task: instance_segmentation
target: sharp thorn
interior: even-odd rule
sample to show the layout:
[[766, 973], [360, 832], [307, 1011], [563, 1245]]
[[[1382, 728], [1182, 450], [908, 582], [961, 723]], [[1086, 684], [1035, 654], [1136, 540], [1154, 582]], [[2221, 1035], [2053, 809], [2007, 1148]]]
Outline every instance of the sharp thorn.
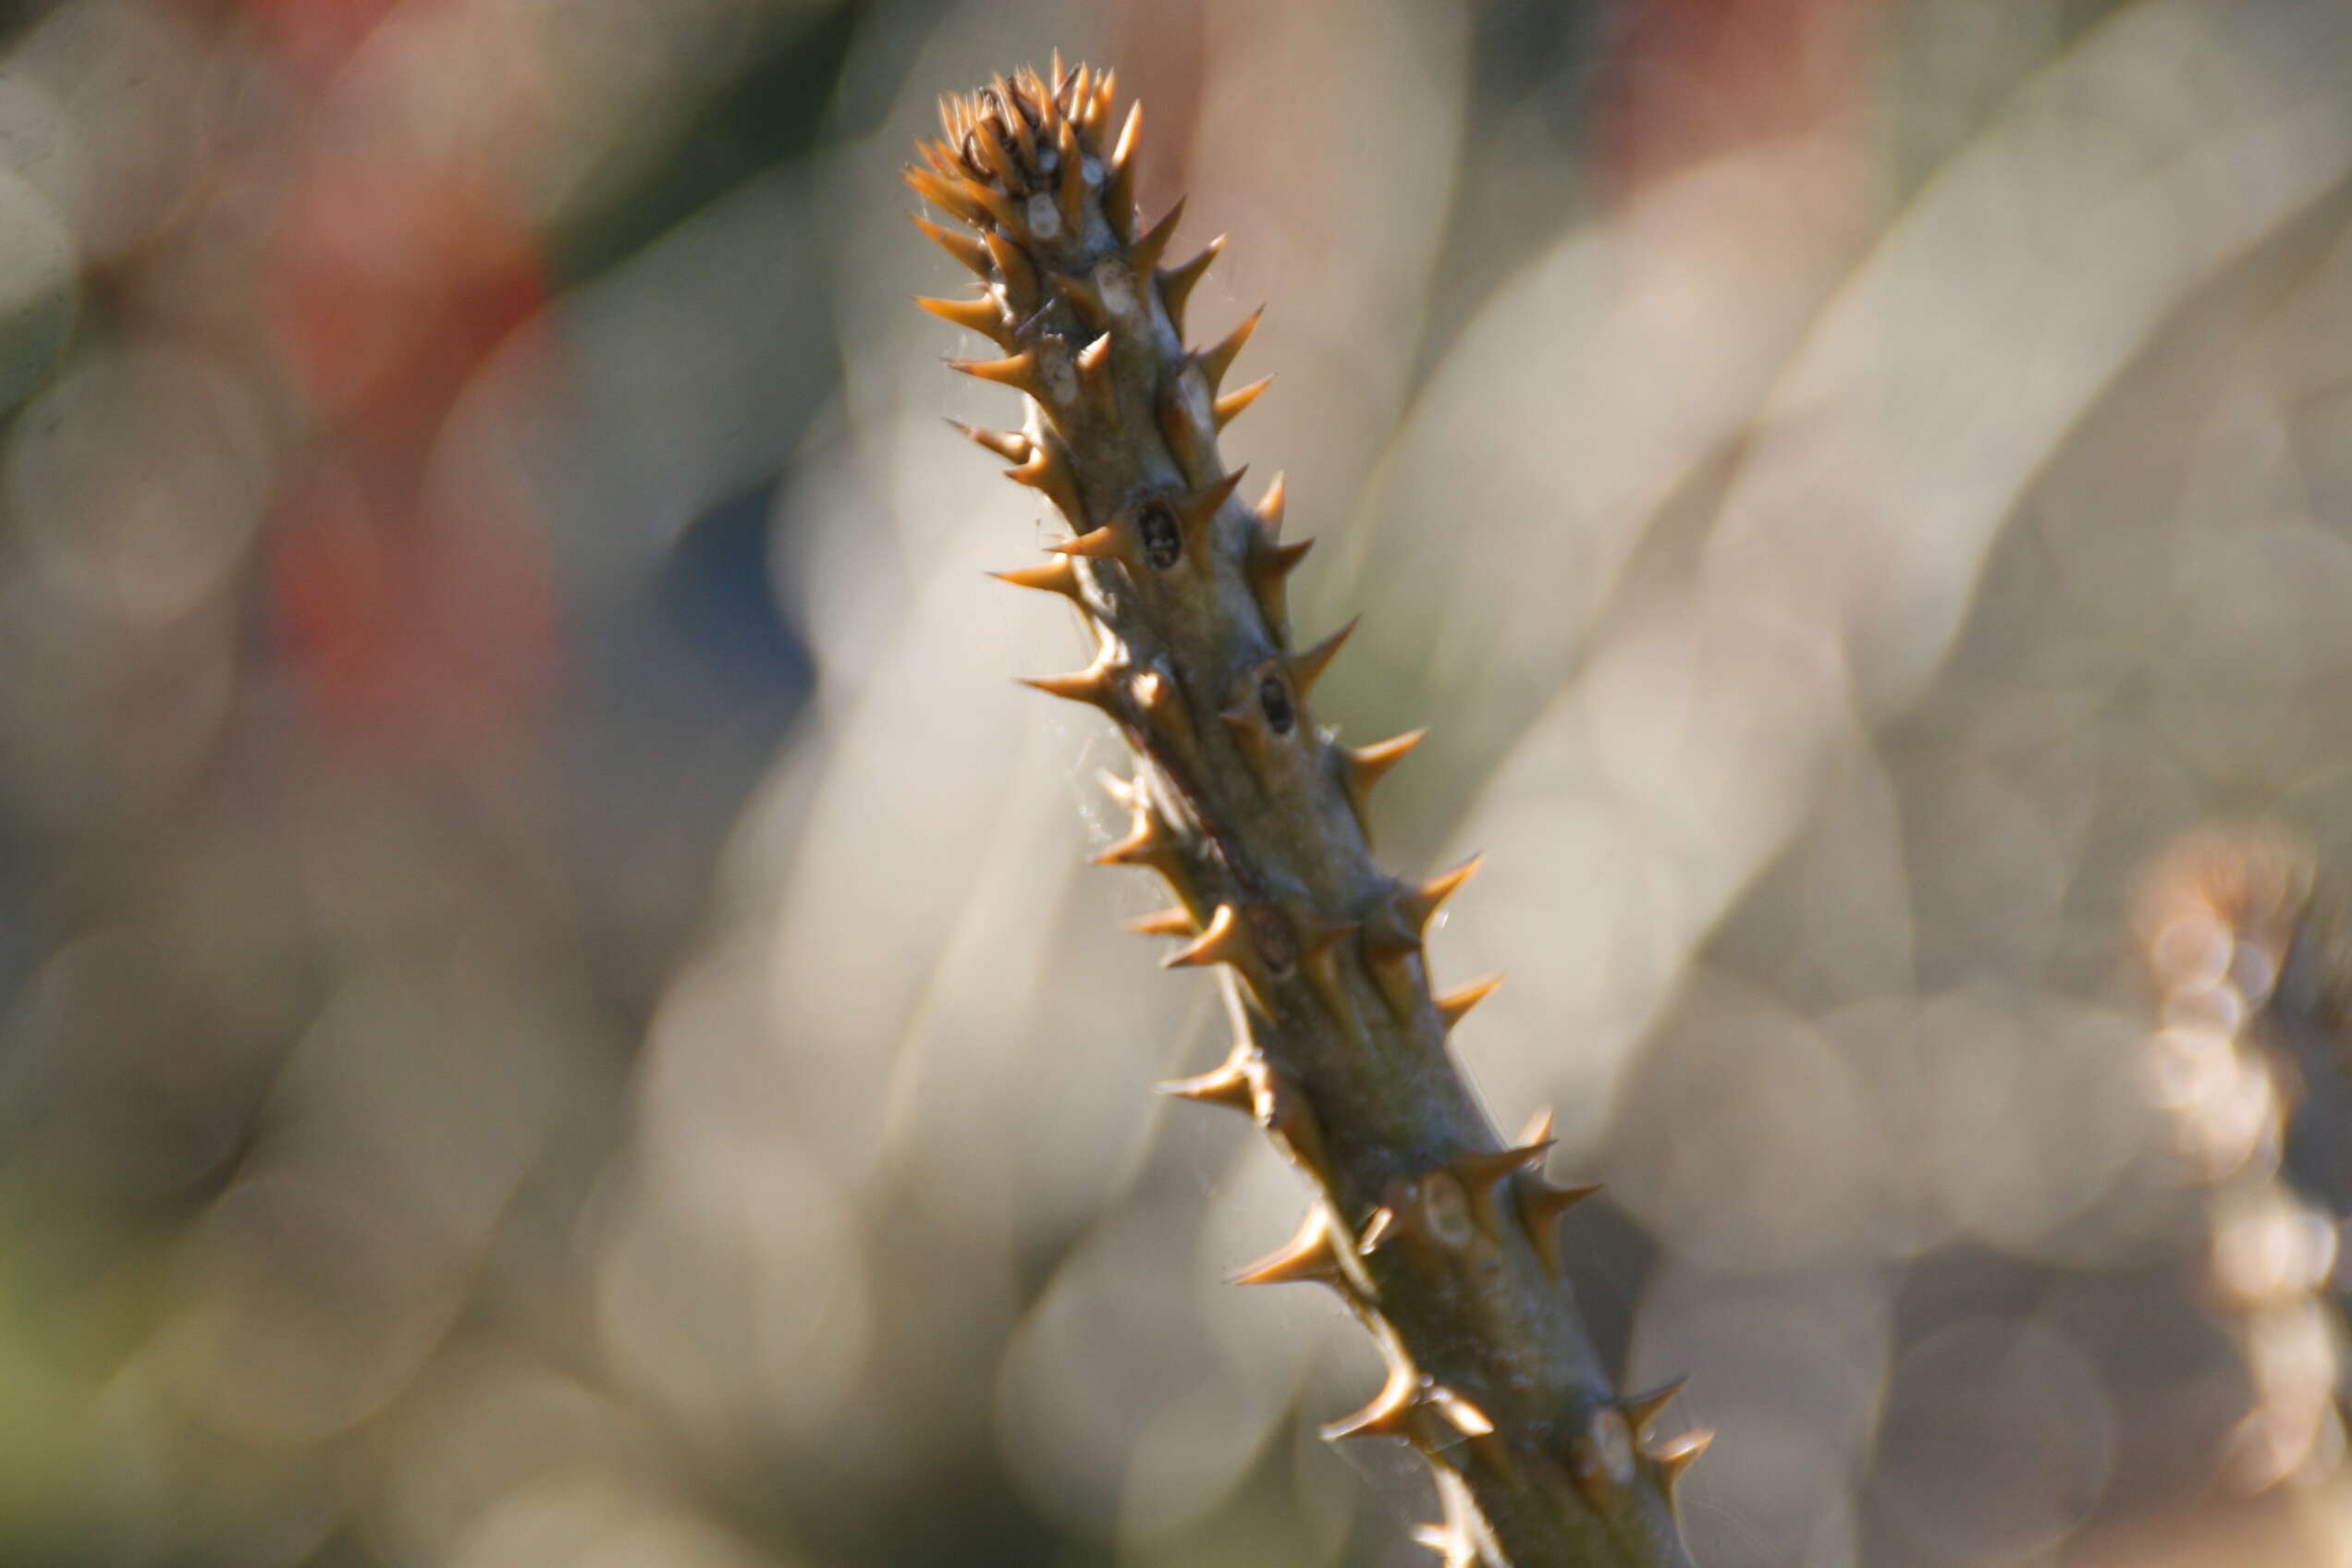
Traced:
[[1199, 927], [1189, 911], [1179, 905], [1129, 921], [1125, 927], [1130, 933], [1145, 936], [1193, 937], [1198, 934]]
[[992, 123], [994, 116], [983, 115], [974, 117], [968, 136], [977, 141], [981, 159], [987, 168], [1008, 190], [1015, 190], [1021, 183], [1019, 170]]
[[1271, 543], [1262, 533], [1251, 541], [1246, 567], [1252, 592], [1269, 628], [1279, 635], [1286, 635], [1288, 629], [1286, 578], [1312, 546], [1312, 538], [1287, 544]]
[[1346, 1417], [1322, 1427], [1320, 1434], [1327, 1442], [1366, 1437], [1409, 1437], [1412, 1417], [1420, 1399], [1419, 1378], [1409, 1366], [1395, 1367], [1380, 1392], [1365, 1407]]
[[1223, 903], [1219, 905], [1207, 926], [1189, 945], [1161, 960], [1163, 968], [1205, 966], [1221, 963], [1242, 966], [1251, 954], [1250, 943], [1232, 904]]
[[1081, 587], [1074, 562], [1065, 557], [1037, 565], [987, 573], [994, 579], [1017, 586], [1059, 594], [1076, 602], [1081, 602]]
[[1450, 1031], [1480, 1002], [1494, 992], [1503, 982], [1504, 974], [1497, 973], [1436, 998], [1435, 1006], [1446, 1029]]
[[1056, 204], [1063, 233], [1073, 242], [1083, 239], [1087, 189], [1084, 178], [1085, 154], [1073, 120], [1064, 119], [1059, 130], [1059, 150], [1060, 161], [1056, 190]]
[[1348, 1280], [1332, 1243], [1329, 1219], [1319, 1202], [1311, 1209], [1298, 1231], [1285, 1244], [1247, 1266], [1228, 1279], [1229, 1284], [1254, 1285], [1306, 1282], [1320, 1283], [1345, 1290]]
[[1180, 197], [1161, 218], [1139, 238], [1129, 250], [1129, 263], [1139, 280], [1153, 274], [1182, 214], [1186, 201]]
[[1057, 697], [1087, 704], [1109, 711], [1111, 706], [1109, 682], [1097, 669], [1090, 669], [1065, 675], [1038, 678], [1018, 678], [1019, 683]]
[[1108, 124], [1110, 114], [1115, 106], [1117, 75], [1115, 67], [1105, 67], [1097, 78], [1087, 118], [1088, 129], [1098, 138], [1101, 129]]
[[1218, 389], [1238, 356], [1252, 337], [1266, 309], [1261, 306], [1245, 318], [1220, 342], [1196, 357], [1212, 393]]
[[1474, 1196], [1489, 1192], [1515, 1172], [1540, 1162], [1554, 1142], [1548, 1136], [1540, 1141], [1489, 1152], [1467, 1153], [1456, 1156], [1443, 1167]]
[[1129, 553], [1123, 532], [1115, 524], [1107, 524], [1069, 539], [1050, 544], [1047, 548], [1064, 556], [1125, 561]]
[[1119, 414], [1116, 387], [1111, 375], [1112, 334], [1106, 330], [1078, 352], [1074, 361], [1083, 390], [1097, 412], [1108, 423], [1116, 424]]
[[967, 182], [959, 183], [932, 170], [909, 167], [902, 173], [906, 182], [925, 200], [936, 207], [976, 227], [993, 221], [993, 216], [986, 206], [972, 194], [974, 188]]
[[1288, 655], [1285, 662], [1292, 683], [1302, 700], [1307, 696], [1361, 620], [1359, 617], [1350, 620], [1338, 631], [1309, 649]]
[[1182, 702], [1172, 672], [1163, 667], [1144, 671], [1137, 677], [1134, 689], [1138, 705], [1169, 738], [1188, 748], [1195, 739], [1190, 714]]
[[1637, 1439], [1646, 1437], [1648, 1429], [1666, 1407], [1686, 1386], [1689, 1378], [1685, 1374], [1646, 1392], [1625, 1396], [1619, 1402], [1632, 1431]]
[[957, 261], [984, 279], [993, 278], [989, 247], [980, 239], [944, 227], [918, 213], [909, 213], [908, 217], [925, 235], [949, 252]]
[[1221, 235], [1209, 241], [1201, 251], [1180, 266], [1156, 274], [1163, 306], [1172, 325], [1181, 339], [1183, 330], [1183, 312], [1190, 295], [1224, 247], [1227, 237]]
[[1037, 377], [1037, 362], [1034, 351], [1025, 351], [993, 361], [948, 360], [949, 368], [972, 376], [1003, 386], [1042, 399], [1042, 386]]
[[1369, 799], [1371, 790], [1427, 736], [1428, 730], [1423, 728], [1364, 748], [1336, 748], [1341, 783], [1368, 838]]
[[949, 417], [947, 422], [951, 427], [970, 440], [1008, 461], [1018, 463], [1026, 462], [1032, 455], [1034, 444], [1026, 435], [1016, 432], [1003, 432], [974, 426]]
[[1681, 1477], [1712, 1443], [1715, 1434], [1712, 1429], [1701, 1427], [1685, 1432], [1645, 1452], [1645, 1455], [1660, 1469], [1659, 1485], [1670, 1499]]
[[1140, 100], [1133, 104], [1115, 144], [1110, 162], [1110, 176], [1105, 190], [1105, 207], [1115, 232], [1123, 244], [1134, 239], [1137, 153], [1143, 119], [1143, 105]]
[[1172, 503], [1189, 547], [1198, 549], [1216, 516], [1239, 484], [1247, 470], [1247, 465], [1243, 465], [1221, 479], [1177, 499]]
[[1246, 1047], [1239, 1047], [1227, 1061], [1212, 1072], [1189, 1078], [1165, 1081], [1156, 1085], [1156, 1092], [1161, 1096], [1229, 1108], [1254, 1116], [1256, 1109], [1256, 1086], [1250, 1068], [1252, 1054]]
[[1008, 477], [1019, 484], [1044, 493], [1073, 528], [1085, 528], [1085, 508], [1068, 464], [1058, 450], [1040, 444], [1026, 461], [1006, 472]]
[[1559, 1243], [1558, 1220], [1568, 1209], [1601, 1190], [1599, 1184], [1554, 1186], [1538, 1177], [1519, 1181], [1515, 1186], [1521, 1225], [1547, 1269], [1555, 1279], [1564, 1277], [1564, 1262]]
[[1274, 377], [1269, 374], [1230, 394], [1217, 398], [1212, 405], [1213, 423], [1220, 432], [1257, 399], [1272, 384]]
[[1485, 857], [1483, 853], [1474, 855], [1460, 865], [1439, 875], [1405, 895], [1402, 900], [1405, 921], [1416, 937], [1425, 935], [1432, 919], [1448, 900], [1481, 868]]
[[994, 299], [958, 300], [916, 296], [913, 300], [920, 308], [957, 327], [984, 335], [1001, 347], [1010, 349], [1014, 341], [1010, 325], [1004, 322], [1001, 312]]
[[1264, 534], [1269, 542], [1279, 541], [1286, 508], [1286, 486], [1284, 474], [1278, 472], [1260, 499], [1256, 509]]
[[[1019, 242], [1004, 232], [991, 228], [982, 231], [981, 242], [994, 267], [996, 276], [1002, 278], [1008, 298], [1025, 309], [1041, 296], [1037, 270]], [[1034, 314], [1015, 328], [1016, 333], [1025, 331], [1034, 322]]]
[[951, 188], [958, 186], [966, 178], [967, 173], [954, 149], [952, 141], [961, 138], [958, 131], [947, 141], [918, 141], [917, 149], [932, 174], [948, 182]]
[[994, 76], [991, 84], [1002, 107], [1003, 116], [1012, 134], [1024, 171], [1036, 167], [1036, 151], [1033, 130], [1027, 116], [1021, 110], [1013, 88], [1000, 72]]
[[1134, 824], [1128, 835], [1090, 858], [1090, 864], [1096, 865], [1143, 866], [1163, 870], [1173, 862], [1176, 845], [1166, 837], [1158, 821], [1147, 809], [1139, 807]]
[[1438, 1411], [1465, 1437], [1475, 1439], [1492, 1436], [1496, 1429], [1493, 1419], [1476, 1403], [1451, 1389], [1440, 1385], [1429, 1389], [1425, 1401]]

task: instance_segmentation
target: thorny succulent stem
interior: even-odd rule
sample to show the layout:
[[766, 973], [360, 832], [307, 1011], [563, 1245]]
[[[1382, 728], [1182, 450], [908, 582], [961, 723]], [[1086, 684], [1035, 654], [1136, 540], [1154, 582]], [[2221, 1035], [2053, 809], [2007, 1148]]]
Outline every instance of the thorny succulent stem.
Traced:
[[989, 341], [1001, 357], [949, 363], [1023, 395], [1022, 432], [965, 431], [1058, 508], [1071, 531], [1047, 561], [998, 575], [1069, 597], [1082, 609], [1096, 651], [1084, 669], [1028, 683], [1102, 711], [1129, 742], [1136, 777], [1118, 789], [1133, 825], [1096, 863], [1150, 869], [1167, 881], [1178, 903], [1136, 928], [1184, 941], [1168, 962], [1218, 968], [1241, 1033], [1225, 1065], [1163, 1091], [1251, 1114], [1317, 1189], [1312, 1211], [1291, 1244], [1238, 1275], [1241, 1283], [1314, 1281], [1337, 1291], [1373, 1334], [1392, 1370], [1380, 1395], [1325, 1435], [1404, 1439], [1429, 1460], [1448, 1517], [1418, 1537], [1450, 1563], [1507, 1568], [1614, 1568], [1687, 1563], [1670, 1501], [1674, 1479], [1705, 1444], [1704, 1433], [1652, 1440], [1661, 1396], [1621, 1399], [1603, 1370], [1564, 1279], [1555, 1223], [1587, 1189], [1545, 1182], [1548, 1125], [1505, 1146], [1448, 1057], [1447, 1032], [1494, 983], [1433, 995], [1424, 943], [1433, 915], [1477, 863], [1415, 886], [1384, 873], [1369, 855], [1366, 797], [1420, 736], [1350, 750], [1315, 725], [1308, 700], [1347, 631], [1300, 646], [1291, 639], [1282, 584], [1307, 547], [1280, 538], [1285, 491], [1279, 479], [1256, 508], [1239, 501], [1217, 436], [1267, 386], [1224, 386], [1256, 316], [1209, 349], [1186, 349], [1183, 305], [1221, 243], [1163, 267], [1182, 203], [1146, 227], [1133, 207], [1138, 119], [1114, 120], [1114, 76], [1056, 60], [1048, 79], [1030, 70], [941, 105], [944, 139], [922, 142], [908, 183], [973, 233], [914, 220], [979, 282], [974, 297], [924, 307]]

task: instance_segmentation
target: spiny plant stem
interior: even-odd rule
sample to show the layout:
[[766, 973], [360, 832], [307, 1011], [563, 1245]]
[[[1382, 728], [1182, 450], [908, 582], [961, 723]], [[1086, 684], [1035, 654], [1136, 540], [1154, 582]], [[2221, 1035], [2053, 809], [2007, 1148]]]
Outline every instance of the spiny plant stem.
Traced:
[[1553, 1568], [1685, 1564], [1670, 1492], [1707, 1434], [1652, 1443], [1646, 1434], [1673, 1390], [1620, 1398], [1603, 1371], [1564, 1279], [1556, 1220], [1591, 1188], [1553, 1186], [1539, 1173], [1550, 1144], [1548, 1114], [1506, 1146], [1449, 1060], [1447, 1033], [1495, 982], [1434, 996], [1424, 962], [1424, 932], [1476, 862], [1417, 885], [1401, 884], [1370, 858], [1366, 794], [1420, 737], [1351, 750], [1316, 728], [1308, 699], [1348, 630], [1301, 649], [1290, 636], [1283, 583], [1308, 546], [1282, 540], [1283, 485], [1278, 478], [1254, 509], [1238, 499], [1217, 435], [1268, 384], [1226, 385], [1256, 316], [1209, 349], [1185, 349], [1184, 303], [1222, 241], [1179, 264], [1163, 264], [1182, 203], [1145, 228], [1133, 205], [1140, 104], [1113, 137], [1114, 77], [1055, 61], [1049, 83], [1031, 71], [942, 104], [943, 141], [922, 142], [908, 182], [971, 232], [913, 221], [981, 280], [976, 298], [920, 301], [931, 312], [997, 343], [1003, 357], [952, 364], [1025, 397], [1022, 432], [965, 431], [1058, 508], [1072, 532], [1044, 563], [998, 575], [1067, 598], [1083, 612], [1096, 650], [1085, 669], [1027, 683], [1103, 712], [1134, 753], [1135, 777], [1116, 786], [1133, 827], [1096, 864], [1149, 868], [1167, 880], [1178, 902], [1135, 929], [1183, 940], [1166, 964], [1219, 968], [1239, 1036], [1222, 1066], [1162, 1091], [1251, 1114], [1319, 1193], [1293, 1242], [1237, 1276], [1243, 1283], [1312, 1281], [1336, 1290], [1374, 1335], [1391, 1369], [1384, 1390], [1325, 1436], [1403, 1439], [1430, 1461], [1448, 1517], [1419, 1535], [1450, 1565]]

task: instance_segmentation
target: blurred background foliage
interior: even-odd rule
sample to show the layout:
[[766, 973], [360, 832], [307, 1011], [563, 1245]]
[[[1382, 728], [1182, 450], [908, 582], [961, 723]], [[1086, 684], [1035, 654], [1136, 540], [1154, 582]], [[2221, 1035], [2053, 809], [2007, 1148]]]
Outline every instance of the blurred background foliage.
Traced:
[[2164, 842], [2213, 815], [2276, 815], [2339, 852], [2352, 828], [2352, 5], [2332, 0], [65, 0], [0, 15], [0, 1562], [27, 1568], [785, 1568], [897, 1564], [1406, 1565], [1427, 1485], [1401, 1454], [1329, 1452], [1311, 1434], [1377, 1382], [1372, 1353], [1331, 1302], [1216, 1283], [1290, 1231], [1302, 1194], [1255, 1139], [1145, 1093], [1219, 1049], [1211, 994], [1116, 932], [1146, 889], [1078, 867], [1112, 741], [1007, 682], [1068, 661], [1070, 629], [981, 580], [1047, 536], [1035, 497], [993, 479], [938, 416], [1007, 423], [1010, 398], [946, 374], [942, 329], [905, 302], [958, 280], [904, 224], [897, 170], [936, 97], [1056, 48], [1116, 65], [1150, 116], [1143, 202], [1233, 242], [1194, 307], [1206, 337], [1268, 300], [1253, 361], [1282, 377], [1228, 449], [1289, 479], [1294, 529], [1325, 538], [1293, 601], [1303, 629], [1369, 610], [1323, 711], [1355, 741], [1439, 723], [1382, 803], [1382, 846], [1403, 870], [1473, 847], [1492, 858], [1435, 949], [1440, 978], [1512, 971], [1460, 1044], [1500, 1122], [1558, 1105], [1557, 1171], [1611, 1182], [1569, 1226], [1582, 1303], [1634, 1385], [1691, 1371], [1686, 1414], [1721, 1432], [1683, 1494], [1700, 1561], [1720, 1565], [2324, 1562], [2309, 1540], [2215, 1483], [2248, 1385], [2200, 1286], [2202, 1219], [2145, 1071], [2152, 1017], [2127, 960], [2128, 890]]

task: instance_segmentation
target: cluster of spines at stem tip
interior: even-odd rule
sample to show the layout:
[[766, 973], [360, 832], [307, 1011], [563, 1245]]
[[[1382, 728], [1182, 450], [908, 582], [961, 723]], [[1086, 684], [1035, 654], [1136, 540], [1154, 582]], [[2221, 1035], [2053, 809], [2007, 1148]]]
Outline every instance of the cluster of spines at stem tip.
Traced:
[[[1433, 996], [1423, 966], [1424, 937], [1440, 906], [1478, 867], [1474, 860], [1416, 887], [1396, 884], [1345, 913], [1326, 913], [1313, 889], [1245, 864], [1219, 814], [1210, 753], [1238, 761], [1262, 801], [1300, 802], [1305, 815], [1333, 802], [1366, 849], [1369, 790], [1421, 742], [1425, 730], [1352, 749], [1314, 727], [1305, 703], [1354, 624], [1303, 650], [1291, 646], [1283, 583], [1313, 543], [1281, 538], [1286, 488], [1279, 476], [1254, 508], [1233, 499], [1243, 473], [1224, 470], [1216, 437], [1272, 380], [1224, 386], [1261, 312], [1207, 349], [1183, 347], [1184, 308], [1224, 242], [1221, 237], [1182, 263], [1162, 265], [1184, 203], [1146, 227], [1134, 203], [1142, 105], [1133, 105], [1114, 136], [1115, 73], [1065, 68], [1057, 55], [1048, 80], [1030, 69], [941, 104], [942, 139], [917, 143], [924, 164], [905, 175], [922, 199], [969, 226], [969, 234], [911, 214], [916, 226], [980, 279], [974, 298], [918, 300], [924, 310], [996, 344], [1000, 358], [949, 361], [954, 370], [1023, 393], [1029, 414], [1021, 432], [956, 427], [1050, 500], [1072, 528], [1045, 563], [993, 575], [1065, 597], [1084, 613], [1098, 649], [1087, 668], [1024, 683], [1097, 708], [1118, 724], [1140, 760], [1137, 778], [1105, 780], [1134, 826], [1093, 861], [1159, 871], [1182, 900], [1130, 928], [1184, 940], [1167, 966], [1224, 965], [1264, 1019], [1280, 1017], [1280, 987], [1302, 981], [1341, 1019], [1355, 1009], [1338, 965], [1349, 943], [1390, 1013], [1451, 1029], [1501, 982], [1498, 975]], [[1509, 1148], [1460, 1152], [1417, 1179], [1391, 1181], [1359, 1225], [1345, 1219], [1313, 1107], [1245, 1030], [1227, 1062], [1210, 1072], [1160, 1085], [1162, 1093], [1250, 1113], [1326, 1191], [1292, 1243], [1234, 1276], [1236, 1283], [1324, 1282], [1339, 1291], [1389, 1352], [1392, 1377], [1366, 1408], [1326, 1428], [1327, 1437], [1403, 1436], [1439, 1461], [1449, 1445], [1491, 1441], [1496, 1425], [1472, 1399], [1418, 1372], [1383, 1320], [1364, 1262], [1397, 1235], [1465, 1221], [1491, 1237], [1514, 1221], [1551, 1277], [1562, 1276], [1556, 1222], [1594, 1187], [1550, 1185], [1539, 1173], [1551, 1142], [1548, 1114]], [[1561, 1458], [1581, 1485], [1623, 1485], [1636, 1452], [1662, 1493], [1705, 1446], [1709, 1433], [1644, 1440], [1679, 1383], [1607, 1404]], [[1177, 651], [1154, 618], [1223, 629], [1213, 695], [1196, 709], [1180, 685]], [[1473, 1531], [1459, 1518], [1424, 1537], [1452, 1562], [1474, 1561]], [[1203, 680], [1197, 647], [1186, 680]]]

